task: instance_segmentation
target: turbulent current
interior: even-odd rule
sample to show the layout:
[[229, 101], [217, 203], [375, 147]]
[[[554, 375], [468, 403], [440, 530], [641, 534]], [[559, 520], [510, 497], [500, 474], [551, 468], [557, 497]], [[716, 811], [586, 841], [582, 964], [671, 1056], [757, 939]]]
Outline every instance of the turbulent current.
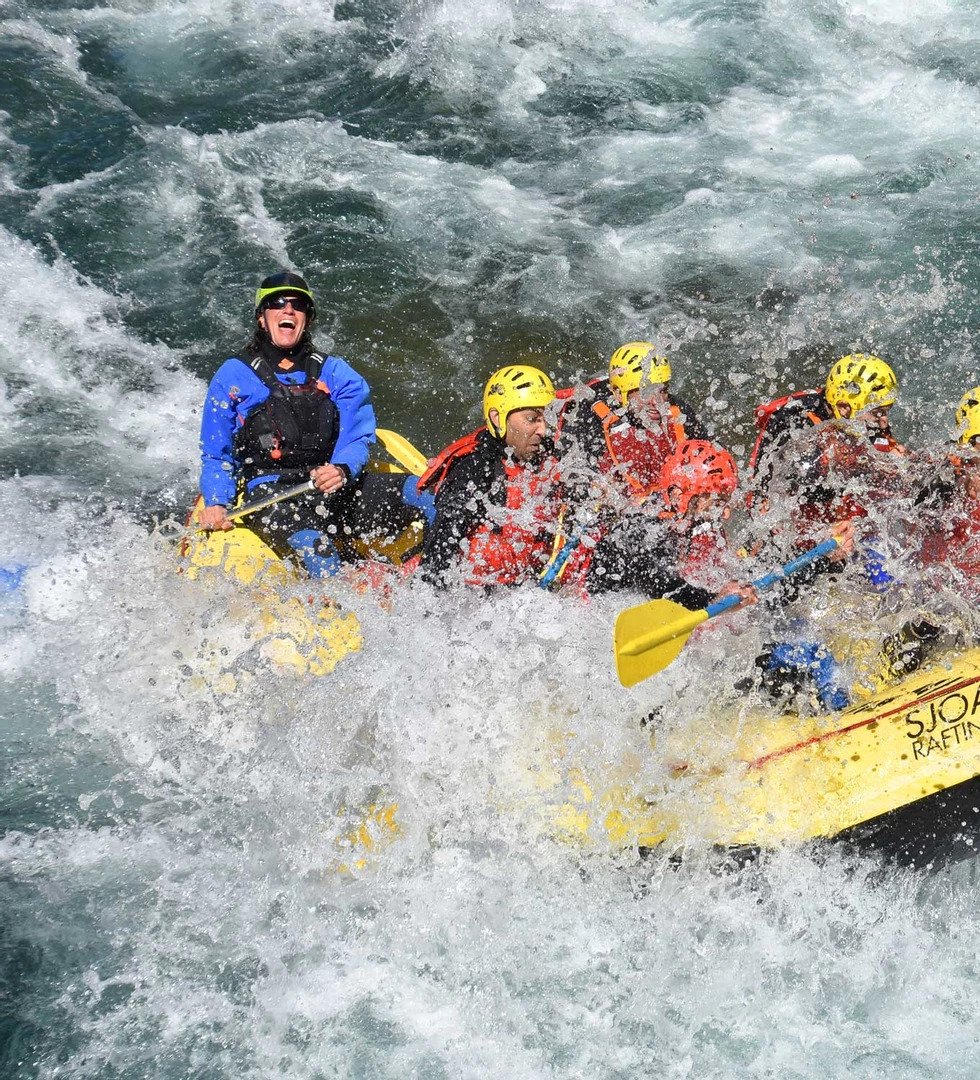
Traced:
[[[529, 805], [527, 775], [571, 744], [580, 763], [639, 757], [653, 782], [663, 771], [637, 721], [658, 705], [681, 726], [742, 674], [764, 629], [715, 635], [662, 679], [624, 691], [613, 674], [609, 630], [620, 602], [579, 603], [538, 591], [450, 599], [405, 585], [386, 602], [338, 584], [339, 600], [361, 618], [365, 647], [321, 680], [297, 679], [241, 647], [233, 588], [176, 575], [173, 537], [196, 488], [198, 423], [207, 378], [244, 340], [256, 281], [284, 265], [305, 273], [319, 297], [319, 338], [371, 380], [380, 420], [431, 453], [478, 422], [479, 389], [492, 368], [531, 357], [563, 383], [600, 369], [618, 343], [651, 336], [671, 354], [678, 383], [744, 463], [756, 404], [816, 381], [832, 358], [857, 349], [887, 356], [902, 378], [895, 430], [911, 446], [942, 443], [961, 393], [978, 382], [980, 10], [974, 0], [196, 0], [0, 0], [0, 734], [0, 1074], [4, 1077], [890, 1077], [976, 1077], [978, 957], [973, 864], [930, 875], [790, 848], [761, 868], [719, 876], [697, 854], [681, 865], [559, 842]], [[383, 851], [353, 859], [345, 838], [375, 806], [394, 803], [402, 832]]]

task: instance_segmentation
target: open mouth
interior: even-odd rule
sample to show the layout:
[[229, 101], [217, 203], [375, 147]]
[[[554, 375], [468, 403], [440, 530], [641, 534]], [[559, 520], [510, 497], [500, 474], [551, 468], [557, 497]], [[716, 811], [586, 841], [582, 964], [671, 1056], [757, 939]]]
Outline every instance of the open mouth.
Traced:
[[279, 320], [278, 325], [279, 329], [291, 330], [296, 328], [296, 321], [292, 318], [287, 316]]

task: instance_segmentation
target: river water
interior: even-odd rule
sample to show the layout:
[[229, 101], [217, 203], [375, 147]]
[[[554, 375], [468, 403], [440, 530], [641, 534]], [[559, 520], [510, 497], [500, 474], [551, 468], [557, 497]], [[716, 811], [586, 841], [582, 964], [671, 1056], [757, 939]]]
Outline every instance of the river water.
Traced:
[[[903, 380], [896, 432], [912, 444], [942, 441], [961, 391], [978, 382], [980, 13], [975, 0], [467, 0], [0, 2], [0, 563], [9, 575], [0, 613], [0, 1075], [12, 1077], [970, 1077], [977, 1076], [975, 875], [970, 863], [930, 876], [788, 849], [763, 869], [719, 876], [698, 858], [680, 868], [558, 843], [526, 807], [526, 761], [559, 729], [581, 757], [614, 761], [645, 746], [637, 719], [655, 705], [695, 716], [717, 679], [735, 679], [752, 641], [721, 638], [666, 679], [625, 692], [613, 676], [608, 637], [616, 603], [582, 607], [540, 592], [451, 601], [404, 588], [389, 603], [338, 587], [363, 624], [365, 648], [318, 682], [289, 677], [242, 653], [229, 591], [174, 575], [172, 528], [195, 492], [198, 415], [207, 378], [243, 339], [256, 280], [283, 265], [301, 269], [319, 296], [320, 336], [371, 380], [380, 418], [430, 453], [477, 422], [481, 382], [500, 363], [533, 357], [562, 381], [599, 368], [616, 344], [653, 335], [672, 355], [679, 384], [744, 460], [755, 404], [817, 380], [832, 358], [858, 348], [887, 356]], [[397, 803], [402, 832], [388, 848], [343, 872], [345, 830], [376, 800]], [[213, 676], [234, 667], [235, 689]]]

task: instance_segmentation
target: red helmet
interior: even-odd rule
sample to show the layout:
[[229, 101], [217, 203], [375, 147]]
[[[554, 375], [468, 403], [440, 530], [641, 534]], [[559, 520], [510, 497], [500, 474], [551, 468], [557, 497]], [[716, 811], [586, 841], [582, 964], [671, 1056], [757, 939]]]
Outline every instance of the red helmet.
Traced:
[[[691, 499], [698, 495], [713, 493], [732, 495], [737, 487], [737, 472], [734, 460], [726, 450], [706, 440], [688, 440], [681, 443], [663, 465], [660, 477], [660, 482], [667, 508], [685, 514]], [[679, 489], [679, 497], [671, 498], [671, 489]]]

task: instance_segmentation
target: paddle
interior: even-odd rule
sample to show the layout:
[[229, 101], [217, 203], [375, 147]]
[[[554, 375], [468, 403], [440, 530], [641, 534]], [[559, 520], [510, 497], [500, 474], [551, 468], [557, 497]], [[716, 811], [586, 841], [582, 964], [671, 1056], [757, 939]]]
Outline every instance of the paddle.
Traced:
[[[392, 431], [384, 429], [377, 429], [377, 436], [391, 456], [411, 473], [421, 475], [428, 463], [426, 458], [405, 438]], [[283, 501], [313, 490], [314, 483], [310, 480], [303, 483], [273, 493], [263, 498], [258, 499], [228, 513], [226, 518], [230, 521], [235, 521]]]
[[[665, 669], [679, 655], [692, 631], [703, 622], [735, 607], [741, 602], [737, 594], [723, 598], [698, 611], [692, 611], [670, 600], [661, 599], [634, 606], [621, 612], [616, 621], [614, 636], [614, 649], [617, 672], [622, 685], [629, 687]], [[830, 538], [787, 563], [751, 583], [757, 591], [762, 591], [836, 549], [839, 541]]]
[[579, 545], [581, 539], [578, 535], [568, 538], [561, 547], [554, 554], [539, 576], [538, 586], [543, 589], [550, 589], [563, 570], [568, 560]]
[[226, 518], [231, 522], [276, 504], [281, 501], [292, 498], [309, 491], [313, 490], [314, 486], [312, 479], [301, 484], [275, 492], [263, 498], [258, 499], [228, 513]]
[[385, 429], [377, 429], [376, 434], [379, 440], [395, 461], [409, 472], [420, 477], [426, 470], [428, 466], [428, 459], [412, 444], [404, 437], [393, 431]]

